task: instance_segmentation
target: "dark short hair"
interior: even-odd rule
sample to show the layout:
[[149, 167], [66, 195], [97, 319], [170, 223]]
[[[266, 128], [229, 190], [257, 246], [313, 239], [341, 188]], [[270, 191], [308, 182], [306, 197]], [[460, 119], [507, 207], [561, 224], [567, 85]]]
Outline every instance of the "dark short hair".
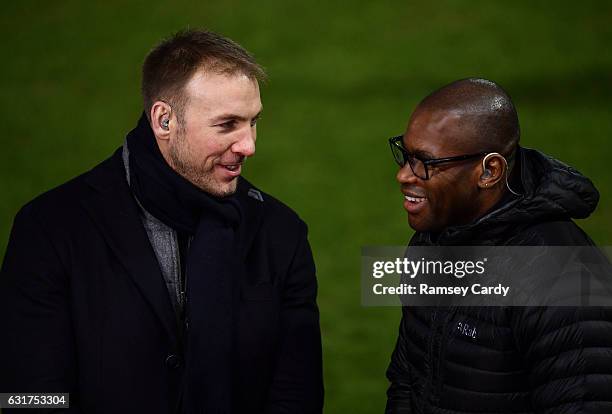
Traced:
[[459, 113], [464, 117], [466, 126], [471, 126], [475, 133], [473, 141], [488, 151], [499, 151], [508, 155], [516, 148], [520, 139], [520, 126], [517, 111], [509, 94], [498, 84], [490, 80], [481, 78], [468, 78], [455, 81], [446, 85], [433, 92], [421, 101], [417, 109], [452, 111]]
[[178, 118], [182, 120], [187, 99], [184, 92], [184, 87], [196, 71], [203, 68], [219, 74], [243, 74], [256, 81], [264, 81], [266, 76], [264, 69], [256, 62], [252, 55], [237, 43], [221, 35], [206, 30], [183, 30], [164, 40], [152, 49], [146, 57], [142, 69], [142, 79], [141, 90], [146, 118], [150, 118], [150, 109], [155, 101], [160, 100], [168, 102], [176, 113]]

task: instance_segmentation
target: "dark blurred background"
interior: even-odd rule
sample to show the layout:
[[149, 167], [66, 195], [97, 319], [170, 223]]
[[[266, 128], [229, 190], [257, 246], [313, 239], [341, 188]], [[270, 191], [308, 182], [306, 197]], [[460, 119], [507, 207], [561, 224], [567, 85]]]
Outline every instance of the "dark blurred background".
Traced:
[[572, 165], [591, 178], [601, 191], [601, 203], [593, 216], [579, 223], [599, 244], [612, 244], [612, 116], [612, 3], [605, 1], [478, 1], [292, 2], [279, 0], [190, 2], [184, 1], [65, 1], [47, 2], [29, 1], [4, 2], [0, 19], [0, 74], [2, 143], [0, 153], [0, 252], [3, 256], [14, 214], [29, 199], [88, 169], [111, 154], [135, 124], [142, 110], [139, 92], [140, 67], [146, 53], [157, 41], [182, 28], [202, 27], [217, 31], [243, 44], [267, 69], [270, 80], [261, 90], [265, 111], [258, 128], [257, 155], [246, 165], [245, 176], [295, 209], [310, 226], [310, 238], [318, 268], [324, 353], [327, 413], [370, 413], [383, 411], [387, 383], [384, 375], [395, 340], [400, 313], [399, 308], [363, 308], [360, 304], [360, 246], [365, 245], [402, 245], [410, 235], [386, 138], [402, 133], [414, 105], [433, 89], [456, 79], [473, 76], [487, 77], [503, 85], [515, 100], [522, 125], [522, 145], [538, 148]]

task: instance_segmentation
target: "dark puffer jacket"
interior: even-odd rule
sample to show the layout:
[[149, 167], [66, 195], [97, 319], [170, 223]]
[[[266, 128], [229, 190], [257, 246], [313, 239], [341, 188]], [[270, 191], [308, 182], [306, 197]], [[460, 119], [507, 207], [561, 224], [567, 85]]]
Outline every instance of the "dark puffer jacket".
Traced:
[[[403, 307], [399, 336], [387, 374], [390, 383], [386, 413], [438, 413], [443, 414], [492, 413], [612, 413], [612, 310], [607, 308], [459, 307], [441, 308]], [[573, 169], [534, 150], [520, 149], [518, 158], [524, 195], [508, 202], [471, 225], [448, 228], [434, 240], [429, 233], [416, 233], [410, 245], [589, 245], [593, 242], [570, 218], [587, 218], [597, 205], [599, 194], [590, 181]]]

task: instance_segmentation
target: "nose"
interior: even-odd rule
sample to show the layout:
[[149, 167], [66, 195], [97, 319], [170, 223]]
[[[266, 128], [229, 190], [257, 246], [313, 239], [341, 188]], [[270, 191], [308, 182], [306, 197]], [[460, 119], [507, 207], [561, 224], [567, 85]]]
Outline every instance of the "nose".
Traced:
[[246, 157], [251, 157], [255, 152], [256, 131], [257, 130], [253, 127], [248, 130], [243, 132], [238, 140], [232, 146], [232, 152], [240, 155]]
[[407, 163], [401, 168], [400, 168], [396, 175], [396, 180], [401, 184], [414, 184], [417, 180], [418, 182], [418, 177], [414, 174], [409, 164]]

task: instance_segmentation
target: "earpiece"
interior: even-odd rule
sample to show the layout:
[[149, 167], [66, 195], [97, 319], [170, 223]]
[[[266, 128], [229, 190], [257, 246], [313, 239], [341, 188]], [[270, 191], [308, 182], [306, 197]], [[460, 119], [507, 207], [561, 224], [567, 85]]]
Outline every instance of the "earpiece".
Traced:
[[165, 118], [167, 119], [162, 120], [161, 125], [161, 127], [165, 130], [169, 130], [169, 119]]
[[[485, 179], [490, 178], [492, 174], [490, 170], [486, 167], [486, 163], [489, 157], [496, 155], [501, 157], [503, 159], [505, 166], [505, 183], [507, 188], [510, 192], [516, 196], [520, 196], [521, 194], [516, 192], [510, 188], [508, 181], [508, 164], [506, 158], [498, 153], [494, 152], [492, 153], [488, 153], [484, 158], [482, 162], [483, 173], [480, 178]], [[485, 183], [485, 187], [489, 187], [489, 183]]]
[[[496, 155], [500, 156], [500, 154], [498, 153], [493, 152], [486, 155], [483, 160], [482, 163], [483, 172], [480, 178], [482, 179], [486, 179], [491, 177], [491, 171], [487, 168], [486, 167], [486, 163], [489, 157]], [[505, 162], [505, 157], [504, 160]]]

